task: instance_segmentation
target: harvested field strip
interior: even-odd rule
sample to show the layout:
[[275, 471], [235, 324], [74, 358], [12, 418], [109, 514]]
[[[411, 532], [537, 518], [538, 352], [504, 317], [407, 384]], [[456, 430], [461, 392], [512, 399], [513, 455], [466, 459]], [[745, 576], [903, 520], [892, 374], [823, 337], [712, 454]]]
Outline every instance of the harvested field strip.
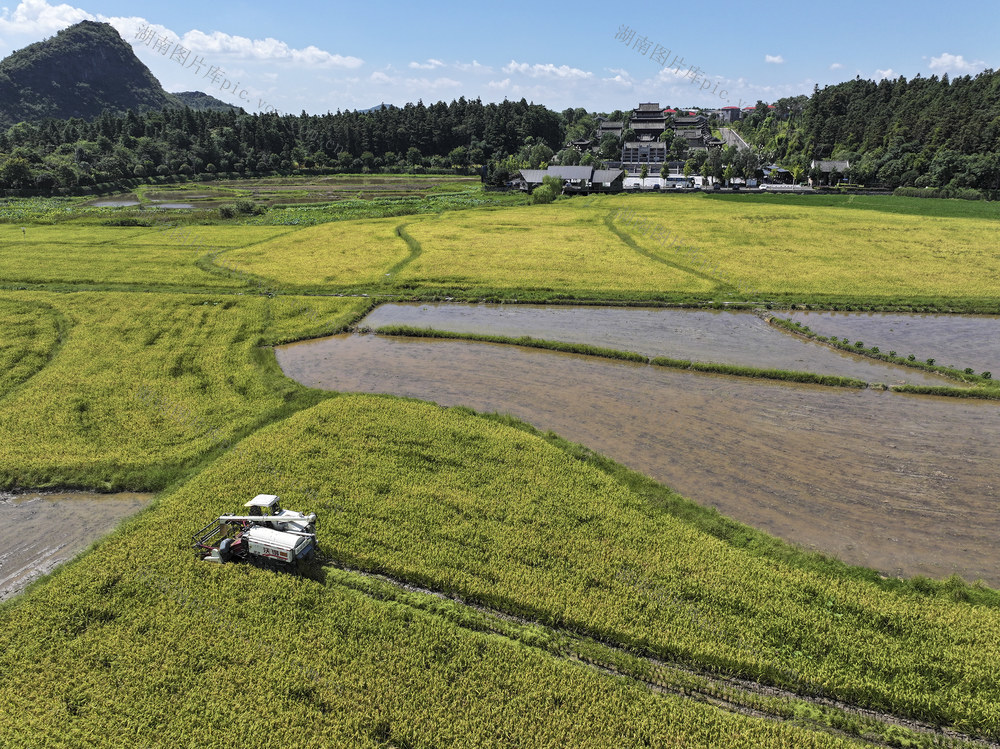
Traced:
[[1000, 743], [981, 739], [948, 729], [818, 696], [811, 696], [722, 675], [648, 657], [612, 642], [595, 640], [575, 631], [561, 629], [464, 600], [459, 594], [450, 595], [386, 575], [349, 567], [321, 557], [323, 563], [329, 565], [324, 571], [325, 583], [355, 589], [377, 600], [392, 601], [442, 618], [465, 630], [499, 635], [568, 660], [584, 663], [601, 672], [626, 677], [657, 693], [689, 697], [737, 714], [767, 718], [884, 746], [899, 746], [909, 741], [918, 745], [929, 739], [937, 745], [1000, 748]]

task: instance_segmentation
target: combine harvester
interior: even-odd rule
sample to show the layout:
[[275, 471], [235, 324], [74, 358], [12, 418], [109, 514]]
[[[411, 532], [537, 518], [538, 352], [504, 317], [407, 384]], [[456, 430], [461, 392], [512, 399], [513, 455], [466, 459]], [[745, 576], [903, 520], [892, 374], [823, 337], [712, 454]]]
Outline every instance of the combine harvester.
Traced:
[[231, 561], [244, 561], [264, 568], [282, 571], [294, 571], [305, 561], [312, 557], [316, 551], [315, 514], [307, 515], [280, 507], [278, 495], [260, 494], [244, 505], [249, 510], [247, 515], [223, 515], [210, 523], [194, 535], [194, 547], [204, 561], [222, 564]]

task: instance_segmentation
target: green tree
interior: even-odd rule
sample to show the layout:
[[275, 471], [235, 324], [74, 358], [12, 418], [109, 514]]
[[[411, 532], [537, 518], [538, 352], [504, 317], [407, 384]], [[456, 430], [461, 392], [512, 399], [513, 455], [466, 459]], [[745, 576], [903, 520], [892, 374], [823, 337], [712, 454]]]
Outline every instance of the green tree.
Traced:
[[465, 146], [459, 146], [453, 149], [452, 149], [448, 156], [448, 160], [453, 167], [465, 168], [469, 165], [468, 150]]
[[0, 184], [4, 185], [11, 188], [19, 188], [28, 187], [32, 182], [32, 172], [30, 164], [26, 159], [19, 157], [10, 157], [0, 167]]
[[549, 185], [543, 185], [538, 187], [532, 192], [531, 199], [532, 204], [544, 204], [553, 202], [555, 198], [555, 195], [552, 189]]
[[562, 194], [564, 187], [564, 183], [562, 179], [555, 176], [547, 175], [543, 177], [543, 182], [542, 186], [548, 187], [554, 196]]
[[537, 169], [544, 163], [546, 163], [553, 157], [554, 153], [551, 148], [543, 143], [538, 143], [531, 147], [528, 160], [530, 168]]
[[601, 140], [599, 147], [599, 153], [601, 159], [608, 160], [617, 160], [621, 154], [621, 145], [618, 138], [609, 133], [604, 135]]
[[645, 179], [647, 178], [649, 171], [648, 164], [642, 164], [640, 171], [640, 178], [643, 188], [645, 185]]
[[712, 149], [708, 155], [702, 167], [702, 175], [715, 181], [721, 180], [723, 174], [723, 167], [720, 149]]
[[573, 148], [566, 148], [559, 152], [558, 159], [559, 164], [564, 165], [579, 165], [581, 158], [580, 152]]

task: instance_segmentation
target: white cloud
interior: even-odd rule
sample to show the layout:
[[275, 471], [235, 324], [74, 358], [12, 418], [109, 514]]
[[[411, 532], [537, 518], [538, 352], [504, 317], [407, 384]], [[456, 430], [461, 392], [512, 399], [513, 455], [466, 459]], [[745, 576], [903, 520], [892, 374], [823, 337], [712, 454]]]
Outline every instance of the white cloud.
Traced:
[[785, 62], [784, 58], [780, 55], [773, 56], [771, 55], [765, 54], [765, 63], [781, 64]]
[[370, 83], [394, 86], [407, 91], [424, 90], [436, 90], [444, 88], [452, 88], [462, 85], [458, 81], [445, 77], [441, 77], [433, 79], [423, 78], [409, 78], [398, 75], [390, 75], [381, 71], [375, 71], [367, 79]]
[[50, 5], [44, 0], [22, 0], [12, 12], [6, 7], [0, 9], [0, 31], [20, 36], [47, 36], [83, 20], [93, 20], [94, 16], [81, 9], [66, 4]]
[[433, 69], [438, 67], [442, 67], [445, 65], [442, 61], [434, 59], [428, 59], [426, 63], [410, 62], [409, 67], [413, 69]]
[[478, 61], [474, 60], [470, 63], [457, 63], [453, 66], [458, 70], [465, 72], [471, 72], [493, 73], [492, 68], [481, 64]]
[[580, 79], [592, 77], [592, 73], [565, 65], [557, 66], [550, 63], [546, 64], [537, 64], [519, 63], [513, 60], [509, 64], [503, 67], [503, 73], [519, 73], [533, 77], [552, 77], [564, 79]]
[[985, 61], [966, 61], [962, 55], [953, 55], [946, 52], [938, 57], [931, 57], [929, 69], [937, 73], [978, 73], [985, 69]]
[[51, 5], [45, 0], [22, 0], [12, 12], [7, 8], [0, 9], [0, 31], [37, 39], [49, 35], [83, 20], [95, 20], [110, 23], [127, 42], [137, 46], [136, 35], [140, 28], [148, 25], [160, 36], [172, 41], [177, 41], [197, 55], [224, 55], [250, 61], [287, 61], [306, 67], [338, 67], [351, 69], [363, 66], [363, 60], [356, 57], [333, 54], [311, 45], [301, 49], [292, 48], [283, 42], [270, 38], [252, 40], [219, 32], [208, 34], [198, 30], [191, 30], [181, 35], [161, 25], [151, 24], [142, 17], [111, 17], [93, 14], [67, 4]]
[[218, 31], [207, 34], [198, 30], [192, 30], [185, 33], [180, 40], [184, 46], [199, 54], [206, 55], [210, 54], [231, 55], [240, 58], [248, 58], [263, 61], [289, 61], [311, 67], [342, 67], [352, 69], [362, 66], [364, 61], [359, 58], [330, 53], [311, 45], [302, 49], [291, 48], [285, 43], [270, 37], [263, 39], [252, 40], [245, 37], [231, 35]]
[[508, 90], [511, 86], [511, 81], [509, 77], [500, 81], [491, 81], [487, 84], [489, 88], [497, 90]]
[[878, 68], [876, 71], [878, 78], [883, 79], [892, 79], [898, 76], [896, 74], [891, 68], [883, 70]]
[[845, 66], [844, 65], [838, 62], [834, 63], [830, 65], [830, 70], [837, 70], [841, 69]]

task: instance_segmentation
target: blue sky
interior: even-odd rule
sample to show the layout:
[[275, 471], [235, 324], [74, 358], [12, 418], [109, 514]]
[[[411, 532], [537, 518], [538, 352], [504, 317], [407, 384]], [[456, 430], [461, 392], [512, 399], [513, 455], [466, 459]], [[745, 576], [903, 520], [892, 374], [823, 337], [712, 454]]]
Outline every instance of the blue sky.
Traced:
[[57, 4], [46, 0], [10, 1], [0, 8], [0, 57], [86, 18], [112, 23], [169, 91], [201, 90], [254, 112], [270, 108], [285, 113], [319, 113], [391, 103], [478, 98], [488, 101], [524, 98], [557, 109], [582, 106], [593, 112], [632, 108], [640, 100], [679, 107], [745, 105], [801, 93], [858, 76], [869, 79], [948, 73], [953, 76], [1000, 68], [996, 36], [1000, 26], [1000, 4], [958, 0], [948, 3], [843, 0], [837, 3], [769, 2], [672, 3], [544, 2], [389, 2], [285, 2], [251, 5], [240, 2], [177, 0], [164, 4], [101, 0]]

